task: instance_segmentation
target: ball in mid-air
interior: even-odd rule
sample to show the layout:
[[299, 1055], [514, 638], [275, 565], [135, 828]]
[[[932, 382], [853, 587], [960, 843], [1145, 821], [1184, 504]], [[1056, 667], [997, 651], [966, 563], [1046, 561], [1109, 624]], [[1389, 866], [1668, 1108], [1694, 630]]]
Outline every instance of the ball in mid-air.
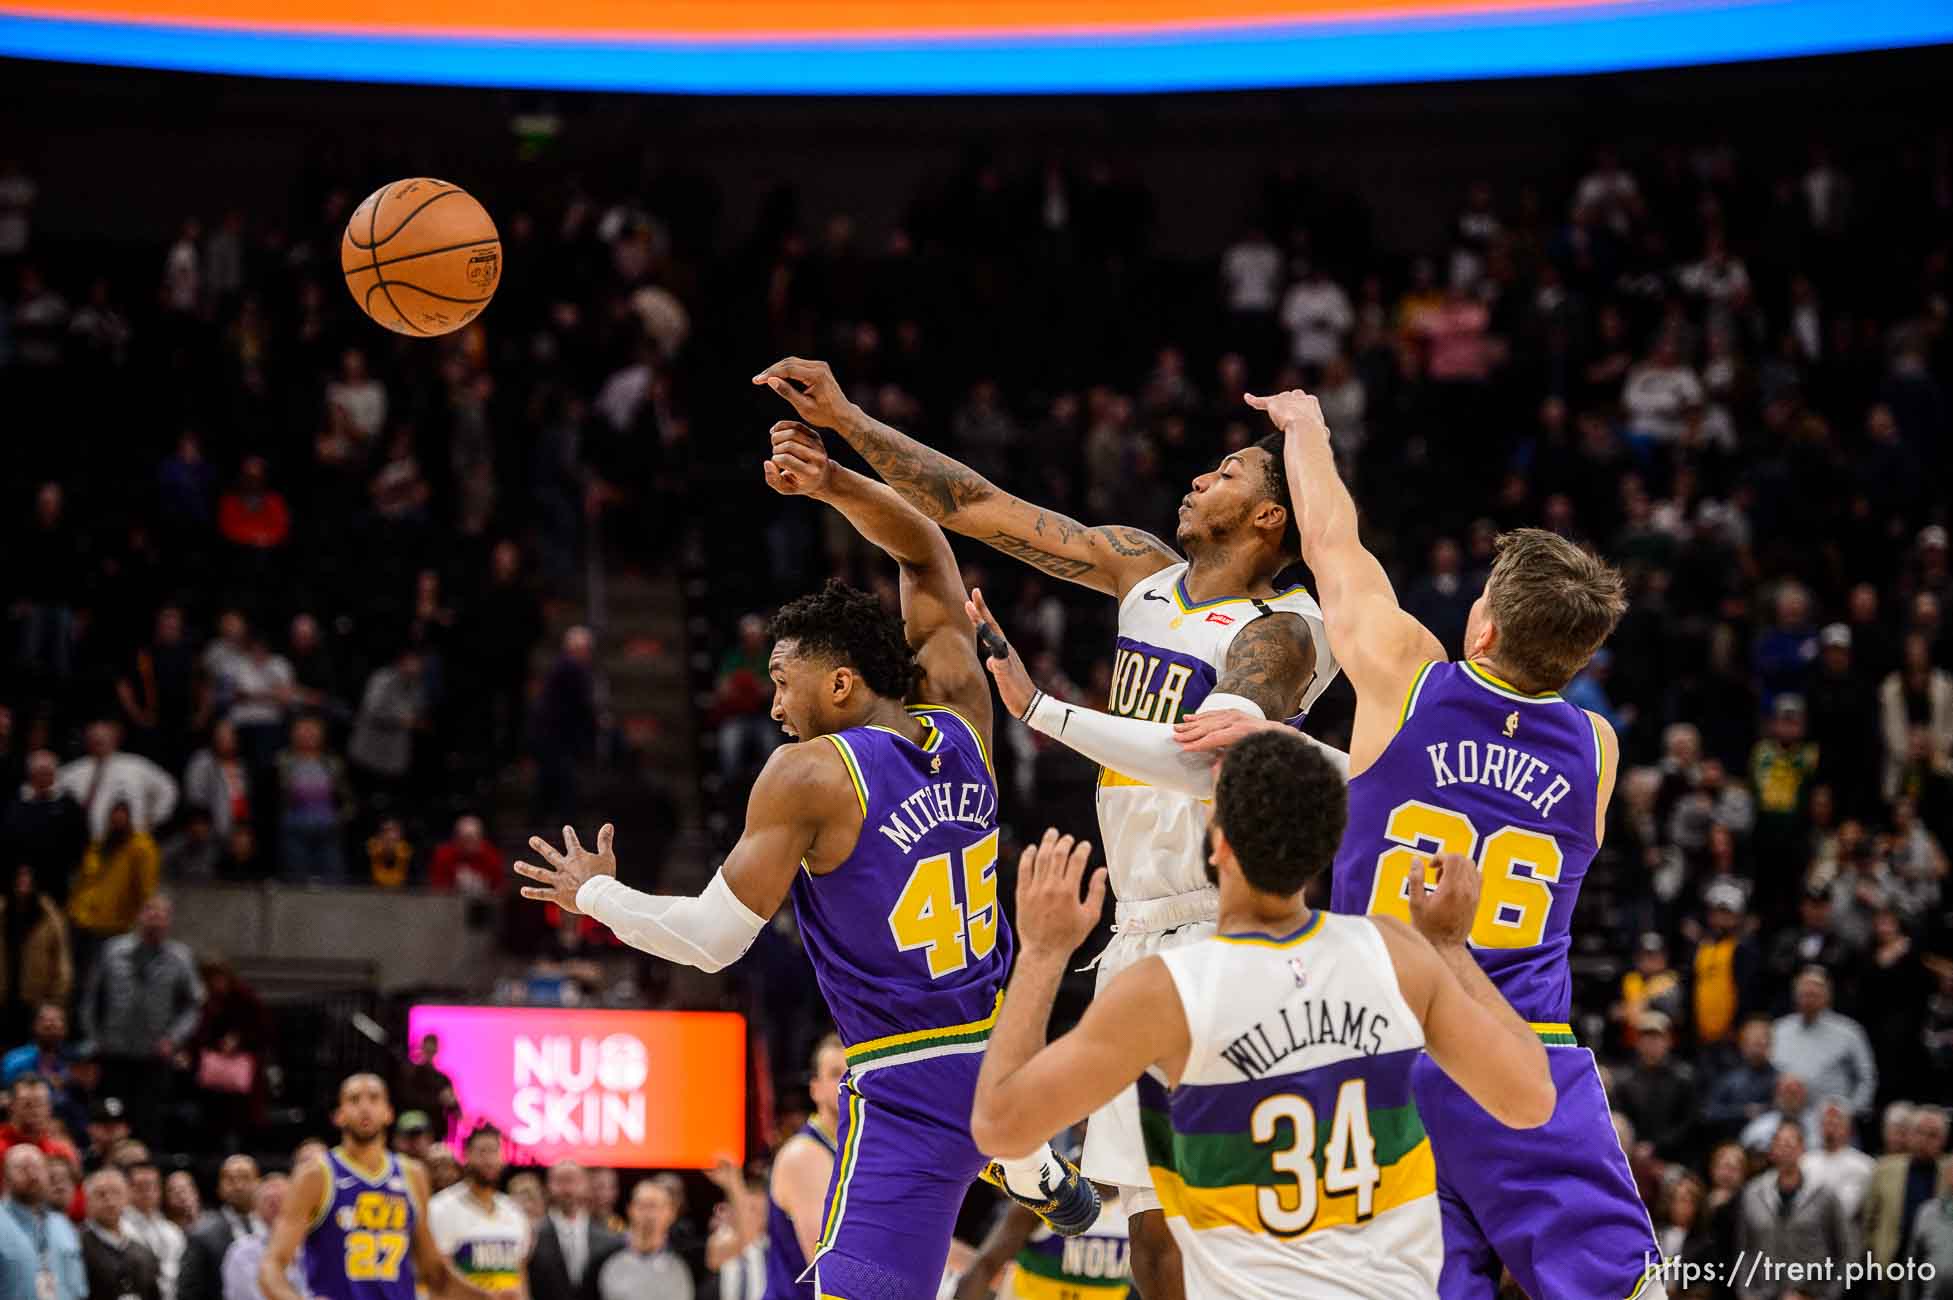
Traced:
[[349, 291], [365, 313], [388, 329], [411, 336], [435, 336], [455, 331], [473, 320], [488, 304], [498, 286], [502, 268], [501, 242], [494, 223], [482, 205], [460, 187], [427, 177], [392, 182], [371, 194], [354, 210], [342, 239], [342, 268]]

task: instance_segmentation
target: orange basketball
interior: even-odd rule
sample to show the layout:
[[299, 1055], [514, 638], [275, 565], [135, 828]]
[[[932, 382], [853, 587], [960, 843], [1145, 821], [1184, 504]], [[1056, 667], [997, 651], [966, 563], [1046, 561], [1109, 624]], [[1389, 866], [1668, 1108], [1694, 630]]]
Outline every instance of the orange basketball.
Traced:
[[354, 210], [342, 240], [342, 266], [348, 289], [363, 311], [383, 326], [406, 335], [435, 336], [455, 331], [474, 319], [490, 303], [501, 274], [501, 247], [496, 227], [481, 203], [458, 187], [440, 180], [418, 178], [394, 182], [373, 193]]

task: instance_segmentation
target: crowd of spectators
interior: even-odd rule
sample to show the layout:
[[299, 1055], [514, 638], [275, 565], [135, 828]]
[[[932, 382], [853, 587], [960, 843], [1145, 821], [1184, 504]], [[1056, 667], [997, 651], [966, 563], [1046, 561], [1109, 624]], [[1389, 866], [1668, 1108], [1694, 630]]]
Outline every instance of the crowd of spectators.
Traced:
[[[40, 438], [3, 469], [14, 502], [0, 755], [14, 888], [0, 904], [6, 1024], [146, 1139], [172, 1119], [118, 1080], [166, 1058], [194, 1079], [233, 1080], [250, 1015], [212, 1022], [220, 981], [167, 940], [170, 881], [340, 881], [498, 892], [508, 838], [484, 798], [497, 776], [526, 758], [538, 822], [570, 821], [602, 725], [586, 631], [531, 683], [551, 595], [578, 589], [591, 540], [639, 564], [690, 566], [714, 689], [700, 703], [708, 802], [732, 829], [747, 777], [781, 738], [767, 720], [762, 611], [834, 571], [894, 596], [885, 567], [822, 510], [765, 496], [753, 467], [764, 411], [742, 378], [783, 353], [826, 357], [861, 404], [1044, 506], [1163, 532], [1188, 479], [1265, 431], [1239, 394], [1303, 385], [1319, 395], [1372, 541], [1410, 608], [1456, 653], [1500, 528], [1537, 524], [1592, 544], [1627, 571], [1633, 603], [1615, 638], [1566, 693], [1614, 722], [1624, 753], [1607, 846], [1587, 879], [1577, 923], [1575, 1026], [1601, 1056], [1642, 1192], [1676, 1253], [1863, 1245], [1880, 1258], [1947, 1247], [1931, 1213], [1946, 1116], [1925, 1103], [1953, 1095], [1953, 976], [1945, 883], [1953, 824], [1953, 519], [1953, 146], [1945, 135], [1864, 147], [1705, 132], [1490, 174], [1460, 187], [1442, 238], [1420, 247], [1380, 247], [1361, 203], [1282, 163], [1252, 187], [1236, 239], [1196, 260], [1152, 250], [1154, 198], [1126, 166], [971, 159], [916, 193], [899, 228], [868, 234], [848, 214], [802, 214], [784, 193], [734, 242], [700, 215], [715, 208], [681, 169], [543, 184], [501, 218], [510, 276], [481, 324], [440, 342], [387, 340], [338, 295], [330, 253], [358, 187], [332, 183], [280, 210], [189, 219], [132, 279], [41, 252], [31, 179], [0, 169], [0, 394], [27, 421], [114, 420], [124, 440]], [[1048, 691], [1096, 703], [1109, 683], [1112, 605], [984, 551], [959, 547]], [[1008, 834], [1091, 823], [1091, 770], [1007, 724], [999, 736]], [[777, 927], [734, 978], [778, 1061], [799, 1061], [824, 1028], [791, 933]], [[1350, 703], [1342, 686], [1320, 704], [1311, 730], [1339, 741]], [[247, 1105], [205, 1107], [197, 1122], [228, 1133], [253, 1121]], [[49, 1100], [71, 1135], [96, 1126], [64, 1088]], [[82, 1052], [42, 1029], [72, 1005]]]

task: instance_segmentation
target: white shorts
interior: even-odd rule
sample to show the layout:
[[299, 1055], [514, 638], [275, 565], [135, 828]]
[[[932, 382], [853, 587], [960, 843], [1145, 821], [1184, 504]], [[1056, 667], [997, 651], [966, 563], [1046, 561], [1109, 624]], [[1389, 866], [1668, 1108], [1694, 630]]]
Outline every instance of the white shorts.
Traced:
[[[1096, 993], [1102, 993], [1117, 976], [1150, 955], [1210, 936], [1215, 930], [1219, 892], [1209, 889], [1164, 898], [1117, 905], [1114, 936], [1096, 961]], [[1130, 1085], [1089, 1118], [1080, 1168], [1090, 1179], [1119, 1187], [1123, 1208], [1131, 1215], [1161, 1208], [1152, 1186], [1142, 1135], [1136, 1090]]]

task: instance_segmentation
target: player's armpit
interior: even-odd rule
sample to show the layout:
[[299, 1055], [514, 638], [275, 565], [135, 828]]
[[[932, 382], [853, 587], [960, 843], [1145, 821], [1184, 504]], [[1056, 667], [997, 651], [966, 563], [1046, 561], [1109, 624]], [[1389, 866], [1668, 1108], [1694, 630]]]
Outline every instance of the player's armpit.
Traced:
[[1299, 712], [1303, 697], [1316, 672], [1316, 649], [1309, 625], [1298, 615], [1284, 612], [1266, 615], [1251, 621], [1235, 636], [1228, 650], [1227, 660], [1214, 689], [1215, 694], [1234, 694], [1254, 702], [1268, 719], [1284, 720]]
[[[973, 1141], [988, 1154], [1006, 1156], [1029, 1152], [1055, 1134], [1098, 1110], [1148, 1069], [1157, 1065], [1176, 1083], [1191, 1043], [1186, 1018], [1170, 974], [1158, 957], [1149, 957], [1121, 974], [1093, 1000], [1076, 1026], [1009, 1072], [988, 1080], [980, 1079], [972, 1124]], [[1006, 1031], [1001, 1018], [1010, 1016], [1018, 978], [1014, 975], [992, 1042]]]

